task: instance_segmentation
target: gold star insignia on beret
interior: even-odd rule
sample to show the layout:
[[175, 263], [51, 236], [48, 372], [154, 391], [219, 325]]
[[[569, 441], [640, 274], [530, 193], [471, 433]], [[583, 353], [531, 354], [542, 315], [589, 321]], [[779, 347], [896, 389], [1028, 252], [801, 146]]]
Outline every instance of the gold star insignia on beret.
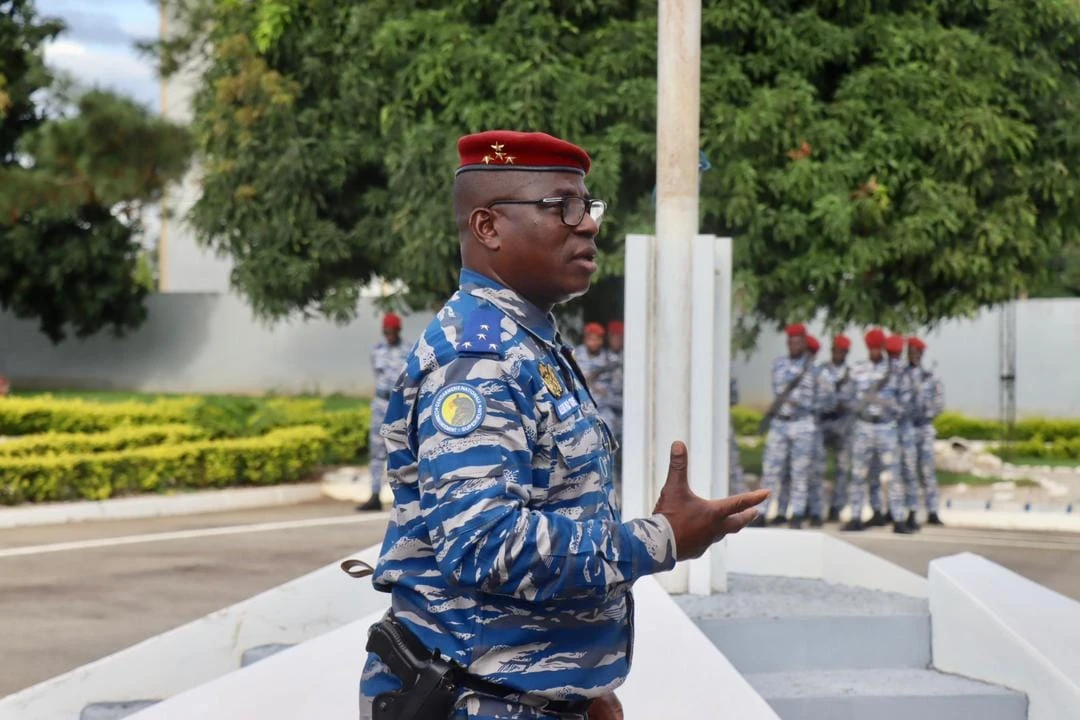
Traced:
[[498, 142], [490, 146], [497, 154], [501, 154], [503, 149], [504, 149], [505, 145]]
[[485, 155], [482, 159], [482, 160], [485, 164], [490, 164], [493, 158], [489, 155]]
[[515, 158], [514, 156], [507, 155], [504, 159], [505, 163], [510, 165], [514, 164]]

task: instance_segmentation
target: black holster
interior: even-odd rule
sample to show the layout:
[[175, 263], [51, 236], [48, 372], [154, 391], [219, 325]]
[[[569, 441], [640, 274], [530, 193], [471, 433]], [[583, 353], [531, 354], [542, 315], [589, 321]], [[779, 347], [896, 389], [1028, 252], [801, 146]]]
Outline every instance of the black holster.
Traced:
[[366, 649], [376, 654], [404, 686], [401, 690], [380, 694], [374, 698], [372, 713], [373, 720], [449, 720], [460, 691], [455, 682], [457, 666], [437, 652], [422, 652], [405, 629], [389, 616], [374, 624], [370, 630]]

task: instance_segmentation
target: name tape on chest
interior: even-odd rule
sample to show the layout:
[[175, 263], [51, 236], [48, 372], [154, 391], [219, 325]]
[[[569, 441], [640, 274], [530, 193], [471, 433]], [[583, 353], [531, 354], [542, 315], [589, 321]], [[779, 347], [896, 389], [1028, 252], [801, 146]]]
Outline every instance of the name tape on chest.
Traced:
[[484, 397], [471, 386], [459, 382], [442, 388], [435, 396], [432, 409], [433, 422], [438, 430], [445, 434], [457, 437], [462, 437], [476, 430], [484, 421], [486, 414], [486, 403]]

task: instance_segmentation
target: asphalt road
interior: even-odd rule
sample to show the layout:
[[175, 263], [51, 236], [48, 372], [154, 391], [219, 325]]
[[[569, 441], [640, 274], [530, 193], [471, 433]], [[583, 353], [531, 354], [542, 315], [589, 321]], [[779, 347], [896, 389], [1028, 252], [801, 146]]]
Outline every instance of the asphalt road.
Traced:
[[[102, 522], [0, 531], [0, 696], [14, 692], [273, 587], [381, 541], [386, 515], [357, 515], [349, 504], [326, 501], [276, 509], [138, 521]], [[840, 537], [925, 576], [930, 559], [966, 551], [975, 552], [1080, 601], [1080, 535], [941, 529], [933, 528], [912, 537], [895, 536], [884, 528]]]

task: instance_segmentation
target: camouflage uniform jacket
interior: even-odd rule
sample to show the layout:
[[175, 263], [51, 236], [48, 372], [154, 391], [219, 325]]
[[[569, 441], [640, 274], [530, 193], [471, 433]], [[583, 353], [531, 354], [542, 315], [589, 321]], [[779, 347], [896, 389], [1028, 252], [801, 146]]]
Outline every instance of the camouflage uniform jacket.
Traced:
[[924, 369], [920, 366], [911, 366], [909, 372], [912, 383], [914, 400], [912, 404], [913, 409], [912, 418], [915, 425], [924, 425], [928, 424], [938, 417], [944, 410], [945, 400], [943, 384], [931, 371]]
[[822, 381], [827, 385], [829, 402], [819, 410], [827, 416], [835, 416], [846, 412], [850, 412], [854, 404], [855, 389], [851, 373], [846, 364], [837, 365], [830, 361], [819, 366], [819, 371], [822, 377]]
[[[908, 377], [897, 370], [894, 364], [884, 358], [880, 363], [864, 361], [855, 365], [851, 374], [851, 381], [854, 386], [856, 403], [861, 404], [865, 398], [869, 400], [859, 413], [859, 418], [867, 421], [898, 422], [903, 419], [911, 402], [911, 386]], [[889, 374], [889, 379], [875, 397], [869, 396], [886, 375]]]
[[[505, 287], [477, 273], [463, 269], [461, 286], [418, 341], [393, 395], [382, 433], [388, 448], [388, 472], [395, 500], [374, 579], [375, 588], [392, 594], [392, 612], [429, 647], [436, 647], [479, 676], [546, 699], [581, 700], [599, 696], [622, 684], [629, 670], [633, 643], [632, 583], [643, 576], [669, 570], [675, 565], [674, 537], [668, 520], [659, 516], [622, 522], [611, 477], [613, 444], [567, 346], [563, 345], [552, 318]], [[375, 657], [369, 656], [361, 689], [368, 698], [400, 686]]]
[[785, 402], [777, 408], [775, 419], [784, 420], [796, 420], [810, 416], [817, 411], [819, 400], [819, 386], [820, 378], [813, 365], [813, 361], [807, 355], [794, 360], [786, 355], [776, 359], [773, 364], [771, 377], [774, 396], [779, 397], [794, 380], [807, 370]]
[[405, 365], [409, 352], [409, 347], [402, 341], [393, 347], [383, 340], [375, 344], [372, 350], [371, 359], [375, 382], [376, 397], [383, 399], [388, 399]]

